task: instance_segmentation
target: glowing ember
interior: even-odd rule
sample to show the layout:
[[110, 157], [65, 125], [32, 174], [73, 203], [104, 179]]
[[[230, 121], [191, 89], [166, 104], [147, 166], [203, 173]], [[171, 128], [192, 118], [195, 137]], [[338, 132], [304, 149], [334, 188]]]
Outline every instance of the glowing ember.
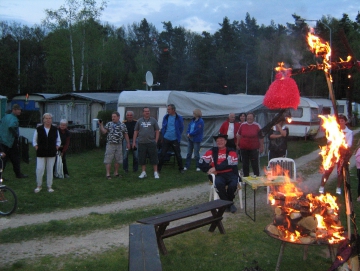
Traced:
[[322, 127], [326, 130], [326, 137], [329, 143], [327, 146], [320, 147], [321, 151], [320, 152], [323, 161], [321, 166], [326, 170], [327, 170], [340, 160], [340, 146], [347, 149], [348, 147], [345, 140], [345, 136], [340, 127], [337, 121], [335, 116], [330, 116], [324, 117], [326, 116], [318, 115], [323, 121]]
[[[338, 243], [345, 239], [344, 234], [344, 228], [341, 224], [338, 213], [339, 208], [336, 202], [336, 197], [329, 194], [322, 194], [318, 196], [311, 194], [304, 195], [301, 191], [298, 190], [294, 184], [289, 182], [282, 186], [276, 187], [277, 191], [274, 191], [268, 195], [272, 205], [275, 206], [273, 223], [267, 226], [265, 230], [272, 235], [288, 242], [307, 244], [315, 243], [330, 244]], [[279, 172], [286, 171], [280, 168]]]

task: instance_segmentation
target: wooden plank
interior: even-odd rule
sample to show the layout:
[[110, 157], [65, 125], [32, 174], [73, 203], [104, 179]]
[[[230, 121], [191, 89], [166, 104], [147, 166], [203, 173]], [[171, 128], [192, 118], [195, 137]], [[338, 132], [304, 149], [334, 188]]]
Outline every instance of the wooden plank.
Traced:
[[142, 270], [151, 271], [161, 271], [162, 269], [156, 236], [154, 226], [150, 225], [142, 224], [131, 224], [129, 227], [129, 265], [128, 271], [138, 271]]
[[234, 202], [222, 200], [215, 200], [183, 209], [170, 212], [138, 220], [137, 222], [145, 224], [161, 225], [160, 224], [177, 220], [185, 218], [206, 212], [210, 211], [214, 209], [218, 209], [224, 207], [230, 206]]
[[219, 222], [222, 220], [222, 217], [218, 217], [216, 218], [212, 217], [209, 217], [199, 220], [188, 223], [175, 227], [165, 230], [164, 234], [161, 236], [163, 239], [169, 237], [185, 232], [201, 227], [208, 225], [214, 222], [218, 223]]

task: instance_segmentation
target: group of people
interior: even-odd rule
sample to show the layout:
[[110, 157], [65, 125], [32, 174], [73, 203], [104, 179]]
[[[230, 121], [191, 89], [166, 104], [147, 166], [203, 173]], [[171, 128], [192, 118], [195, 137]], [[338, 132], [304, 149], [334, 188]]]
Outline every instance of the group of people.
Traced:
[[[140, 164], [141, 172], [138, 178], [142, 179], [147, 177], [146, 166], [146, 159], [148, 159], [153, 168], [154, 178], [159, 180], [161, 171], [167, 156], [168, 152], [172, 149], [176, 158], [179, 172], [184, 173], [190, 166], [193, 151], [196, 161], [196, 170], [200, 171], [198, 162], [200, 158], [200, 144], [203, 138], [204, 122], [201, 117], [202, 115], [200, 109], [195, 109], [193, 113], [194, 117], [188, 126], [187, 133], [188, 143], [188, 152], [184, 168], [180, 148], [181, 137], [184, 130], [184, 122], [182, 116], [176, 112], [176, 108], [174, 104], [167, 105], [167, 114], [163, 117], [161, 132], [156, 119], [150, 116], [150, 107], [144, 107], [142, 112], [143, 116], [137, 120], [134, 119], [134, 112], [130, 111], [126, 111], [126, 120], [121, 123], [119, 114], [116, 110], [112, 114], [112, 121], [108, 123], [104, 126], [101, 121], [98, 122], [100, 130], [103, 134], [107, 134], [107, 142], [104, 162], [106, 169], [106, 175], [107, 179], [111, 179], [110, 170], [112, 161], [114, 160], [114, 177], [120, 176], [118, 173], [119, 164], [123, 164], [123, 168], [126, 173], [129, 171], [128, 154], [132, 149], [133, 155], [133, 171], [137, 173]], [[160, 145], [160, 150], [157, 146]]]
[[[46, 168], [47, 188], [48, 192], [54, 192], [52, 187], [54, 172], [54, 166], [57, 152], [60, 152], [60, 156], [63, 164], [63, 170], [65, 178], [70, 178], [66, 162], [66, 155], [70, 142], [70, 133], [67, 128], [68, 123], [65, 119], [61, 120], [58, 128], [52, 125], [52, 115], [49, 113], [45, 113], [42, 118], [43, 123], [36, 128], [33, 138], [33, 145], [36, 151], [36, 178], [37, 186], [34, 191], [36, 193], [41, 192], [43, 176]], [[0, 128], [0, 155], [2, 163], [1, 168], [5, 170], [7, 160], [11, 161], [13, 166], [13, 170], [17, 178], [26, 178], [29, 176], [22, 173], [20, 167], [19, 136], [19, 117], [23, 109], [17, 104], [13, 104], [11, 113], [7, 114], [1, 119]]]
[[[215, 187], [220, 199], [233, 201], [238, 182], [242, 176], [247, 177], [250, 173], [250, 163], [255, 176], [260, 176], [259, 159], [260, 155], [264, 150], [264, 139], [260, 135], [261, 126], [255, 120], [255, 116], [253, 112], [239, 114], [239, 122], [236, 121], [236, 117], [234, 113], [230, 113], [228, 119], [221, 125], [218, 135], [213, 137], [216, 142], [216, 146], [209, 150], [201, 157], [200, 161], [201, 169], [209, 174], [215, 174]], [[287, 138], [290, 130], [285, 126], [285, 118], [282, 118], [272, 129], [269, 135], [270, 146], [277, 145], [277, 147], [269, 147], [269, 157], [285, 157], [287, 148]], [[235, 213], [237, 210], [233, 203], [226, 211]], [[242, 174], [239, 174], [238, 165], [238, 160], [242, 160]]]
[[[114, 160], [114, 177], [122, 177], [119, 173], [120, 164], [122, 164], [124, 172], [129, 172], [129, 151], [133, 153], [132, 172], [137, 172], [140, 164], [141, 170], [139, 179], [147, 178], [146, 162], [148, 158], [153, 168], [154, 179], [159, 179], [162, 167], [171, 148], [177, 161], [179, 173], [183, 173], [190, 168], [192, 157], [194, 155], [196, 171], [203, 171], [209, 174], [215, 174], [215, 186], [221, 199], [233, 201], [239, 178], [249, 176], [251, 166], [254, 175], [260, 176], [259, 159], [260, 155], [264, 150], [264, 139], [260, 134], [261, 126], [255, 121], [255, 116], [252, 112], [239, 114], [238, 122], [234, 113], [230, 113], [228, 118], [221, 126], [217, 135], [213, 136], [217, 146], [207, 151], [200, 158], [200, 146], [203, 139], [204, 123], [201, 110], [196, 108], [193, 112], [193, 117], [187, 127], [186, 134], [188, 141], [187, 153], [184, 167], [181, 155], [180, 144], [182, 134], [184, 130], [184, 124], [182, 116], [176, 112], [175, 104], [168, 104], [167, 112], [162, 121], [162, 129], [160, 130], [157, 120], [150, 116], [150, 107], [144, 107], [142, 117], [135, 121], [133, 111], [126, 111], [126, 120], [120, 122], [120, 115], [116, 110], [111, 115], [112, 120], [105, 125], [99, 120], [99, 128], [102, 133], [107, 135], [107, 143], [104, 158], [107, 179], [111, 179], [111, 165]], [[33, 145], [36, 151], [36, 178], [37, 186], [33, 192], [37, 193], [41, 191], [43, 176], [46, 168], [47, 192], [54, 192], [52, 187], [56, 157], [58, 151], [63, 163], [64, 178], [70, 178], [66, 161], [66, 155], [70, 142], [70, 134], [67, 120], [62, 119], [58, 127], [52, 125], [52, 117], [51, 113], [45, 113], [42, 118], [43, 123], [36, 128], [33, 138]], [[11, 113], [6, 115], [1, 119], [0, 128], [0, 157], [1, 167], [5, 170], [7, 159], [12, 162], [14, 172], [17, 178], [28, 178], [20, 169], [19, 136], [19, 122], [18, 117], [22, 110], [19, 105], [13, 104]], [[269, 143], [268, 159], [287, 156], [287, 138], [290, 133], [283, 116], [268, 133]], [[350, 160], [353, 136], [352, 132], [347, 126], [347, 117], [339, 115], [339, 124], [345, 136], [345, 140], [348, 148], [341, 154]], [[324, 193], [324, 186], [335, 165], [323, 173], [319, 193]], [[358, 194], [358, 201], [360, 201], [360, 146], [355, 153], [357, 164], [359, 181]], [[342, 174], [338, 173], [337, 194], [341, 194]], [[227, 209], [231, 212], [236, 212], [236, 207], [232, 205]], [[242, 161], [242, 171], [238, 170], [238, 161]]]

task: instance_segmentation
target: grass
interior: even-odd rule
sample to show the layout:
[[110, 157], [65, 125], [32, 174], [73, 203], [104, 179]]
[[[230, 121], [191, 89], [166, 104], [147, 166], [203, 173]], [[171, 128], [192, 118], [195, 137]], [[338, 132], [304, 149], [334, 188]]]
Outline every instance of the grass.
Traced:
[[[138, 174], [130, 173], [121, 179], [106, 180], [104, 164], [102, 164], [103, 150], [96, 149], [82, 154], [69, 155], [68, 162], [71, 179], [54, 179], [54, 185], [55, 193], [51, 194], [43, 190], [38, 194], [34, 194], [33, 190], [36, 186], [35, 179], [35, 159], [32, 151], [30, 165], [22, 164], [22, 171], [30, 175], [30, 179], [14, 179], [10, 164], [6, 171], [6, 178], [11, 179], [6, 184], [15, 190], [19, 199], [19, 208], [16, 213], [31, 214], [99, 205], [169, 190], [169, 189], [198, 184], [208, 180], [203, 173], [188, 171], [183, 175], [179, 174], [176, 166], [168, 165], [163, 168], [161, 179], [156, 180], [149, 176], [145, 181], [137, 178]], [[225, 224], [226, 234], [222, 235], [217, 232], [209, 233], [205, 227], [189, 232], [164, 240], [170, 255], [161, 256], [163, 270], [269, 270], [275, 269], [280, 246], [280, 242], [266, 235], [263, 230], [267, 224], [271, 223], [273, 215], [273, 209], [267, 205], [257, 205], [257, 219], [255, 223], [244, 215], [243, 211], [237, 216], [228, 215]], [[176, 203], [172, 205], [131, 210], [110, 214], [102, 214], [94, 213], [88, 216], [61, 221], [55, 221], [11, 229], [3, 230], [0, 234], [0, 243], [18, 242], [45, 237], [78, 235], [83, 234], [96, 230], [119, 228], [124, 225], [130, 224], [140, 218], [149, 216], [185, 206], [191, 202]], [[19, 261], [3, 270], [110, 270], [127, 270], [128, 257], [126, 248], [115, 248], [106, 252], [86, 256], [66, 255], [58, 257], [47, 256], [34, 261], [29, 260]], [[330, 267], [332, 261], [326, 257], [327, 246], [310, 246], [307, 261], [302, 260], [302, 246], [291, 245], [286, 246], [280, 270], [297, 270], [301, 263], [301, 270], [324, 270]], [[288, 149], [289, 157], [296, 158], [315, 150], [321, 145], [318, 141], [290, 141]], [[352, 189], [353, 199], [357, 197], [355, 193], [357, 186], [356, 170], [352, 170]], [[344, 203], [341, 196], [338, 201], [342, 211], [342, 221], [345, 221]], [[355, 213], [360, 212], [358, 204], [354, 202]], [[329, 184], [329, 191], [335, 190], [335, 184]], [[264, 156], [261, 160], [262, 165], [267, 164], [267, 160]], [[148, 166], [148, 173], [152, 173], [152, 169]], [[355, 143], [360, 137], [356, 136]], [[205, 199], [193, 199], [201, 201]]]

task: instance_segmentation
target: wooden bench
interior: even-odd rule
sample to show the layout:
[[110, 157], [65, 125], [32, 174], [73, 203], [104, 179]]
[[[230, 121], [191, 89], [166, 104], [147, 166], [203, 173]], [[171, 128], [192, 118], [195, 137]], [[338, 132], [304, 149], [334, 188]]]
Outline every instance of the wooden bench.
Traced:
[[[217, 228], [219, 229], [220, 233], [224, 234], [225, 230], [222, 223], [223, 214], [226, 208], [234, 203], [230, 201], [220, 200], [215, 200], [183, 209], [150, 217], [138, 220], [137, 222], [144, 224], [148, 224], [153, 225], [155, 229], [158, 247], [163, 255], [167, 255], [167, 251], [163, 239], [169, 237], [201, 227], [206, 225], [210, 225], [209, 231], [212, 232]], [[206, 212], [211, 212], [211, 216], [203, 218], [177, 226], [167, 229], [167, 227], [171, 222], [193, 216], [204, 213]]]
[[154, 227], [152, 225], [138, 224], [131, 224], [129, 227], [129, 263], [128, 270], [131, 271], [161, 271], [162, 269], [159, 252], [157, 245], [157, 240]]

